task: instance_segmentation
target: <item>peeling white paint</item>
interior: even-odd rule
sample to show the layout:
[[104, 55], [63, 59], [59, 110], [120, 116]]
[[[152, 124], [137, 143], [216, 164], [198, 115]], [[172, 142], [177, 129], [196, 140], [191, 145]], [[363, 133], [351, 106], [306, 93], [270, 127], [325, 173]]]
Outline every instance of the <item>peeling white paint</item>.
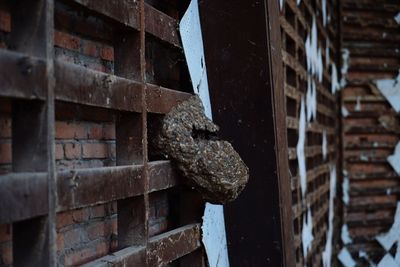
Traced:
[[380, 267], [398, 267], [398, 266], [395, 261], [393, 257], [388, 253], [381, 259], [381, 260], [378, 264], [377, 266]]
[[301, 102], [299, 121], [298, 134], [298, 141], [296, 149], [299, 169], [300, 186], [301, 188], [302, 196], [304, 197], [307, 190], [307, 183], [306, 162], [304, 150], [306, 134], [306, 119], [305, 108], [304, 99], [302, 99]]
[[352, 243], [353, 240], [352, 239], [350, 236], [348, 228], [348, 225], [347, 224], [343, 224], [341, 230], [341, 239], [344, 245]]
[[329, 66], [330, 58], [330, 41], [328, 37], [326, 40], [325, 55], [325, 66], [327, 67]]
[[326, 242], [324, 250], [322, 253], [322, 257], [323, 265], [325, 267], [331, 267], [332, 259], [332, 242], [333, 238], [334, 222], [334, 200], [336, 196], [336, 179], [337, 175], [336, 170], [336, 166], [331, 164], [330, 169], [330, 184], [329, 203], [328, 228], [326, 238]]
[[395, 257], [394, 259], [398, 267], [399, 265], [400, 267], [400, 247], [399, 245], [400, 241], [398, 241], [397, 244], [396, 252]]
[[338, 79], [337, 68], [335, 64], [333, 62], [331, 65], [331, 91], [333, 95], [334, 93], [335, 95], [336, 91], [340, 90], [340, 85]]
[[371, 260], [369, 256], [365, 251], [361, 250], [359, 252], [359, 258], [363, 258], [369, 263], [370, 267], [377, 267], [377, 265]]
[[[207, 74], [205, 61], [203, 44], [197, 0], [192, 0], [180, 23], [180, 32], [185, 56], [188, 66], [190, 76], [192, 81], [192, 85], [195, 93], [199, 94], [205, 108], [205, 112], [208, 117], [212, 119], [211, 105], [209, 95]], [[225, 225], [224, 219], [223, 206], [206, 203], [203, 219], [202, 232], [203, 232], [202, 241], [204, 245], [210, 267], [229, 267], [229, 262], [227, 248]]]
[[382, 246], [385, 250], [389, 252], [393, 245], [400, 240], [400, 202], [397, 202], [397, 207], [395, 215], [394, 222], [391, 228], [387, 233], [381, 234], [376, 237], [376, 239]]
[[321, 3], [322, 13], [323, 25], [326, 26], [327, 22], [326, 1], [327, 0], [322, 0]]
[[356, 265], [356, 263], [349, 252], [347, 248], [342, 248], [339, 254], [338, 253], [338, 258], [343, 265], [345, 267], [355, 267]]
[[297, 0], [297, 4], [298, 6], [301, 2], [301, 0]]
[[302, 239], [303, 255], [305, 257], [306, 257], [308, 253], [308, 252], [311, 248], [314, 237], [312, 233], [313, 226], [311, 210], [310, 206], [308, 206], [307, 215], [308, 216], [303, 216], [303, 217]]
[[346, 107], [343, 105], [341, 108], [341, 112], [343, 117], [346, 117], [350, 115], [350, 114]]
[[396, 79], [386, 79], [376, 80], [375, 82], [378, 89], [388, 101], [396, 112], [400, 112], [400, 74], [399, 74]]
[[322, 139], [322, 151], [323, 159], [326, 160], [328, 153], [328, 147], [327, 134], [325, 129], [323, 130]]
[[400, 11], [394, 18], [395, 21], [399, 24], [400, 24]]
[[396, 172], [396, 173], [400, 175], [400, 142], [398, 142], [395, 148], [394, 154], [391, 155], [387, 157], [387, 160], [392, 167]]
[[305, 44], [307, 67], [307, 69], [308, 73], [317, 77], [320, 82], [322, 82], [323, 74], [323, 66], [322, 53], [320, 48], [318, 48], [318, 41], [316, 21], [315, 17], [313, 17], [313, 25], [312, 23], [311, 33], [308, 34]]
[[350, 200], [349, 191], [350, 184], [348, 176], [347, 175], [343, 177], [342, 188], [342, 199], [343, 203], [347, 206], [348, 205]]
[[280, 10], [282, 10], [283, 9], [284, 1], [285, 0], [279, 0], [280, 6]]
[[343, 49], [341, 50], [342, 56], [342, 60], [341, 75], [341, 79], [340, 84], [341, 88], [344, 88], [346, 86], [347, 82], [346, 78], [348, 71], [349, 67], [350, 55], [350, 51], [347, 49]]
[[355, 111], [361, 111], [361, 97], [359, 96], [357, 96], [356, 101]]
[[308, 76], [306, 97], [307, 117], [307, 122], [309, 122], [313, 119], [314, 120], [316, 120], [317, 114], [317, 96], [316, 85], [314, 80], [309, 74]]

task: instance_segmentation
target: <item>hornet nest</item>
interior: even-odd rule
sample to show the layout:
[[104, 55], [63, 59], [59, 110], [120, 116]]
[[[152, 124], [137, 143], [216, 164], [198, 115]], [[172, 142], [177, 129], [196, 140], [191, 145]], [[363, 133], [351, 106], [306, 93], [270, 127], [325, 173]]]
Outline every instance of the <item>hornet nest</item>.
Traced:
[[195, 95], [173, 108], [163, 119], [161, 129], [154, 140], [154, 144], [162, 153], [167, 155], [184, 175], [186, 183], [198, 190], [205, 200], [214, 203], [223, 204], [236, 199], [245, 186], [248, 181], [249, 175], [249, 170], [238, 154], [229, 142], [216, 139], [216, 133], [220, 128], [204, 115], [204, 108], [199, 97]]

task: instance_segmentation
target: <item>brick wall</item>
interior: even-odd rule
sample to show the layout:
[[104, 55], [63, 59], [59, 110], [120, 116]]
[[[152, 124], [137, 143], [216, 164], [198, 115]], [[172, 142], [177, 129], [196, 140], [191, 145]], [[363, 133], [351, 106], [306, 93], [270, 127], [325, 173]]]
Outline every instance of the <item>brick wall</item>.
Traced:
[[377, 89], [374, 82], [377, 79], [393, 78], [397, 76], [400, 64], [399, 39], [400, 41], [399, 26], [394, 19], [400, 8], [399, 1], [383, 0], [378, 1], [372, 0], [361, 1], [351, 0], [343, 0], [342, 5], [342, 48], [349, 50], [349, 69], [347, 75], [347, 84], [342, 93], [343, 105], [349, 114], [343, 118], [343, 149], [344, 169], [349, 182], [349, 203], [344, 205], [343, 222], [348, 226], [351, 242], [342, 246], [348, 249], [359, 266], [370, 266], [365, 257], [359, 258], [359, 251], [364, 251], [376, 265], [386, 253], [380, 244], [375, 239], [378, 234], [387, 232], [392, 227], [400, 186], [399, 177], [386, 160], [388, 156], [394, 153], [395, 147], [399, 140], [399, 134], [394, 127], [387, 127], [382, 123], [384, 118], [393, 119], [398, 125], [398, 115]]
[[[115, 137], [115, 114], [109, 111], [56, 102], [56, 137], [55, 155], [58, 170], [64, 170], [108, 166], [115, 166], [116, 162]], [[79, 265], [117, 250], [117, 202], [105, 204], [57, 214], [57, 249], [58, 263], [63, 266]], [[114, 50], [112, 44], [112, 32], [107, 23], [97, 17], [79, 12], [72, 7], [56, 2], [56, 9], [54, 42], [56, 59], [65, 61], [109, 74], [114, 72]], [[11, 128], [11, 101], [0, 99], [0, 175], [10, 172], [12, 167]], [[168, 192], [159, 192], [150, 196], [150, 214], [149, 227], [150, 235], [158, 234], [170, 229], [168, 218], [169, 214]], [[0, 225], [0, 266], [12, 266], [12, 225]], [[7, 5], [1, 0], [0, 5], [0, 49], [8, 49], [8, 34], [12, 31], [11, 22], [11, 15]], [[149, 71], [149, 76], [155, 82], [153, 71]]]

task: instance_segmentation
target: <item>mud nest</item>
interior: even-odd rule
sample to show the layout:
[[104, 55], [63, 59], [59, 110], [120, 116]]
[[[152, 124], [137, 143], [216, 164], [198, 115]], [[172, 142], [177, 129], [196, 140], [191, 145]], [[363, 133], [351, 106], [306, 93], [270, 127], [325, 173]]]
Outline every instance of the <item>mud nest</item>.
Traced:
[[163, 119], [161, 128], [154, 141], [154, 145], [164, 154], [166, 154], [183, 174], [185, 178], [185, 182], [199, 191], [205, 200], [217, 204], [223, 204], [236, 199], [247, 183], [249, 176], [249, 172], [248, 168], [229, 142], [218, 139], [216, 134], [220, 128], [204, 115], [204, 108], [200, 99], [198, 96], [193, 96], [181, 103], [170, 111]]

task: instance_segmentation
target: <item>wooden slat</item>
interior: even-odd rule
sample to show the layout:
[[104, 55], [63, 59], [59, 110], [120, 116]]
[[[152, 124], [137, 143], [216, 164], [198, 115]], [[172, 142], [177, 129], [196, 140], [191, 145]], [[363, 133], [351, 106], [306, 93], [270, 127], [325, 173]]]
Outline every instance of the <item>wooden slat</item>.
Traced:
[[135, 166], [124, 166], [89, 169], [74, 170], [62, 172], [58, 174], [58, 186], [57, 186], [59, 194], [58, 211], [73, 209], [90, 205], [95, 205], [104, 203], [133, 196], [140, 195], [144, 193], [142, 174], [142, 165], [137, 165]]
[[87, 0], [71, 0], [71, 1], [79, 4], [94, 12], [95, 12], [111, 19], [122, 24], [130, 27], [134, 29], [139, 30], [140, 21], [139, 20], [139, 1], [130, 0], [126, 1], [109, 1]]
[[149, 193], [166, 189], [170, 188], [177, 185], [178, 181], [178, 174], [169, 161], [157, 161], [155, 162], [150, 162], [148, 166], [149, 182]]
[[161, 12], [150, 5], [146, 4], [145, 7], [145, 28], [147, 32], [156, 37], [166, 42], [171, 44], [176, 47], [180, 48], [181, 47], [179, 35], [178, 30], [179, 26], [177, 21], [171, 17]]
[[147, 253], [148, 261], [148, 266], [163, 266], [197, 249], [201, 246], [200, 239], [201, 236], [200, 231], [200, 224], [191, 224], [173, 230], [154, 237], [150, 238], [147, 245], [147, 252], [145, 246], [134, 246], [123, 249], [84, 265], [84, 267], [90, 267], [99, 266], [103, 267], [114, 266], [143, 266]]
[[156, 85], [151, 84], [147, 84], [147, 94], [146, 96], [148, 105], [146, 110], [151, 113], [159, 113], [163, 114], [167, 113], [175, 106], [181, 102], [187, 99], [192, 95], [188, 93], [167, 89]]
[[47, 173], [10, 173], [12, 174], [0, 175], [0, 223], [7, 223], [26, 219], [37, 216], [46, 214], [48, 210], [47, 187]]
[[120, 110], [141, 112], [141, 88], [140, 83], [104, 73], [92, 70], [74, 64], [57, 61], [55, 63], [56, 87], [55, 93], [56, 95], [56, 100], [71, 102], [75, 103], [114, 109]]
[[83, 267], [111, 267], [111, 266], [115, 267], [136, 266], [143, 266], [146, 261], [146, 246], [131, 246], [113, 253], [109, 255], [105, 256], [82, 266]]
[[1, 64], [0, 73], [0, 82], [1, 86], [0, 95], [2, 97], [6, 97], [30, 99], [46, 99], [46, 79], [45, 81], [46, 73], [46, 66], [45, 61], [37, 58], [27, 56], [20, 53], [12, 52], [4, 49], [0, 49], [0, 60]]
[[154, 237], [150, 239], [148, 245], [147, 249], [148, 261], [149, 266], [163, 266], [197, 249], [201, 246], [200, 240], [201, 236], [200, 228], [201, 228], [200, 224], [191, 224], [173, 230]]
[[[138, 1], [109, 1], [87, 0], [70, 0], [81, 5], [95, 12], [115, 21], [136, 30], [140, 31], [139, 6]], [[145, 4], [145, 30], [155, 37], [176, 47], [181, 47], [178, 30], [178, 22], [173, 18], [165, 14], [148, 4]]]

